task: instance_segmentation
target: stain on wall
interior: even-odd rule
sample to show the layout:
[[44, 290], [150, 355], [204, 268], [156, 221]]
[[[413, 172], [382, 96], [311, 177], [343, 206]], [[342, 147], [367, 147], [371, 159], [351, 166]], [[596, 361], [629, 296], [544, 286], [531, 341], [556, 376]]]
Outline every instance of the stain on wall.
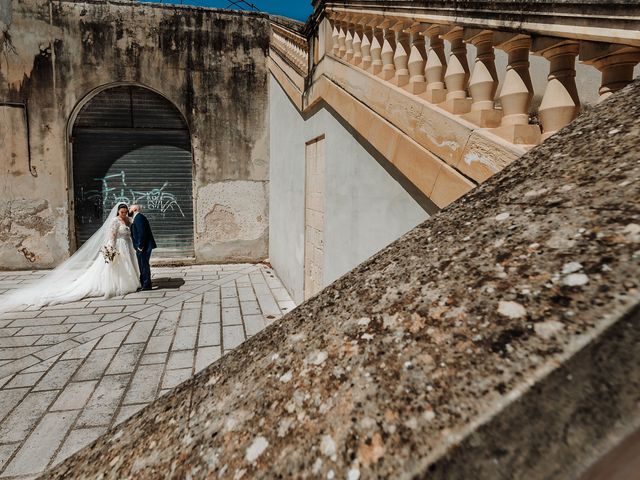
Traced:
[[[204, 218], [225, 203], [214, 198], [200, 199], [198, 195], [217, 194], [223, 187], [209, 191], [205, 187], [232, 182], [260, 183], [263, 191], [267, 191], [269, 147], [266, 55], [268, 51], [269, 23], [266, 15], [251, 13], [233, 13], [209, 9], [130, 2], [18, 0], [0, 0], [0, 102], [24, 103], [28, 109], [31, 162], [38, 176], [30, 174], [25, 146], [26, 126], [14, 113], [1, 113], [2, 137], [11, 139], [11, 147], [0, 152], [0, 211], [20, 216], [27, 215], [33, 205], [47, 205], [39, 214], [54, 231], [14, 227], [11, 239], [0, 236], [0, 268], [20, 268], [49, 267], [61, 262], [73, 251], [73, 212], [69, 159], [68, 122], [82, 101], [103, 85], [126, 83], [143, 85], [165, 96], [182, 112], [190, 128], [194, 162], [194, 205], [196, 218]], [[267, 228], [259, 238], [248, 240], [242, 229], [235, 228], [233, 215], [228, 226], [222, 219], [196, 226], [195, 245], [196, 261], [262, 260], [267, 254]], [[252, 197], [267, 218], [267, 195]], [[35, 260], [29, 260], [19, 247], [27, 245]]]

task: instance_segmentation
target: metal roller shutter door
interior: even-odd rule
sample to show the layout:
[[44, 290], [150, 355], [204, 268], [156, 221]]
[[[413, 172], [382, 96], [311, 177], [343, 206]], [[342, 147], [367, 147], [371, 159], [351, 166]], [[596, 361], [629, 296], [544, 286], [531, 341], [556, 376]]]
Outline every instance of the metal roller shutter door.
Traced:
[[192, 160], [189, 132], [181, 116], [172, 104], [162, 97], [144, 88], [130, 86], [111, 88], [98, 94], [80, 111], [73, 129], [73, 167], [76, 238], [79, 247], [103, 224], [106, 215], [116, 203], [139, 203], [151, 224], [158, 247], [155, 254], [167, 257], [194, 257], [193, 240]]

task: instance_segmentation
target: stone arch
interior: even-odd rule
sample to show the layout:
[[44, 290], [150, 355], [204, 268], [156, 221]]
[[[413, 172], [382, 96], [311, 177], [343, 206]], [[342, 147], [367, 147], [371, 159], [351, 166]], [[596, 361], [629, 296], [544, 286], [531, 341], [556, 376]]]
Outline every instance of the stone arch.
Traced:
[[127, 83], [116, 83], [97, 88], [79, 102], [69, 120], [69, 184], [73, 186], [71, 195], [72, 205], [73, 241], [78, 248], [91, 236], [104, 221], [104, 217], [114, 204], [120, 202], [141, 204], [152, 225], [158, 246], [157, 254], [170, 257], [194, 257], [193, 159], [190, 130], [185, 118], [175, 105], [160, 93], [143, 85]]

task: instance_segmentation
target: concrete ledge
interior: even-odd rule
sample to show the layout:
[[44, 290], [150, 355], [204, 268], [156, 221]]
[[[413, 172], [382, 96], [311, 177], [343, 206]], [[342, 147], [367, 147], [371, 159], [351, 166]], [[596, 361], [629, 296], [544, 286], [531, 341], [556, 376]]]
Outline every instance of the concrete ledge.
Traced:
[[640, 168], [637, 155], [640, 82], [635, 83], [586, 114], [451, 206], [412, 231], [223, 358], [50, 472], [48, 478], [241, 478], [370, 478], [525, 479], [576, 478], [639, 423], [640, 387], [640, 314]]

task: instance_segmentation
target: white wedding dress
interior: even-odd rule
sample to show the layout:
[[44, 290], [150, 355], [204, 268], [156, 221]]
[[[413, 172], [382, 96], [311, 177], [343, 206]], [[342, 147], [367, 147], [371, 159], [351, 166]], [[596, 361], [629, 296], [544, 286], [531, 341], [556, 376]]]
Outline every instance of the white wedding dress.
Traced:
[[[34, 283], [0, 297], [0, 312], [73, 302], [89, 297], [97, 297], [108, 298], [134, 292], [140, 287], [140, 274], [129, 228], [116, 217], [117, 207], [114, 207], [103, 225], [78, 251], [62, 264]], [[110, 263], [105, 262], [100, 249], [106, 245], [114, 248], [118, 253]]]

